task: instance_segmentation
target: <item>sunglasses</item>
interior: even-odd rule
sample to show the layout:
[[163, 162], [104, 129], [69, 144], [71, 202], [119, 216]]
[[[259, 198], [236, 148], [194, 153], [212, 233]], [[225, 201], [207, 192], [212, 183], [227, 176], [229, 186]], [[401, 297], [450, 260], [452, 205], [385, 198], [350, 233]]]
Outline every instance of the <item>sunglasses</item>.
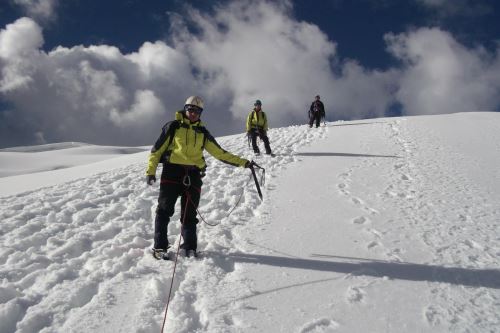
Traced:
[[191, 105], [186, 105], [185, 107], [185, 111], [194, 113], [199, 114], [201, 114], [203, 110], [203, 109], [197, 106]]

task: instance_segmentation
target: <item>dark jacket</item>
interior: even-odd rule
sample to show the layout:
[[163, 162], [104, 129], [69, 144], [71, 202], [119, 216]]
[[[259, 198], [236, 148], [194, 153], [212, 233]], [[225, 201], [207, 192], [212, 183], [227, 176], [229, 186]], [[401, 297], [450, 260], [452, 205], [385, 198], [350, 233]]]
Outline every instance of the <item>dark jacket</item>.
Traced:
[[325, 113], [324, 104], [319, 100], [317, 101], [313, 101], [310, 107], [309, 112], [309, 118], [317, 112], [318, 112], [320, 113], [320, 117], [324, 118], [325, 117]]

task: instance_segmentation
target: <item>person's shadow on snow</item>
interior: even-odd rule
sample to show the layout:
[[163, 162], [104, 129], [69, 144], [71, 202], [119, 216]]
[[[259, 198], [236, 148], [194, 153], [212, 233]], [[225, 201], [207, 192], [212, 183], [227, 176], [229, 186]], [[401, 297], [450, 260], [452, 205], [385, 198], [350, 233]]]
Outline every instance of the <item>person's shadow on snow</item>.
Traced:
[[216, 256], [223, 256], [235, 262], [246, 263], [251, 263], [281, 267], [334, 272], [360, 276], [368, 276], [413, 281], [422, 281], [443, 283], [447, 283], [455, 285], [500, 289], [500, 269], [480, 269], [456, 267], [448, 267], [435, 265], [400, 262], [393, 262], [369, 259], [340, 257], [336, 256], [313, 254], [312, 257], [328, 259], [329, 260], [295, 258], [267, 255], [237, 253], [233, 253], [225, 255], [213, 252], [211, 255]]
[[293, 155], [311, 157], [332, 157], [330, 156], [337, 157], [365, 157], [384, 158], [400, 158], [402, 157], [391, 155], [380, 155], [366, 154], [344, 153], [322, 152], [299, 152], [301, 153], [296, 153]]

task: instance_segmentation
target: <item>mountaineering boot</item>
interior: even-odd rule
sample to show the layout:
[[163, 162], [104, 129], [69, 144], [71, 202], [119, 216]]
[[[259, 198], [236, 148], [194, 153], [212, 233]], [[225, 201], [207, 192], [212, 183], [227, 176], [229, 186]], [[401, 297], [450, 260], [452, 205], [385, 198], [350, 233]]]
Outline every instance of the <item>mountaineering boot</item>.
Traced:
[[186, 258], [195, 257], [195, 258], [199, 256], [198, 255], [196, 251], [197, 250], [189, 249], [183, 249], [183, 253]]
[[151, 252], [154, 258], [158, 260], [169, 260], [167, 249], [159, 249], [151, 248]]
[[186, 243], [182, 243], [180, 246], [180, 247], [182, 251], [180, 252], [182, 256], [187, 257], [185, 258], [193, 257], [197, 257], [198, 255], [195, 249], [192, 248], [191, 245], [187, 245]]

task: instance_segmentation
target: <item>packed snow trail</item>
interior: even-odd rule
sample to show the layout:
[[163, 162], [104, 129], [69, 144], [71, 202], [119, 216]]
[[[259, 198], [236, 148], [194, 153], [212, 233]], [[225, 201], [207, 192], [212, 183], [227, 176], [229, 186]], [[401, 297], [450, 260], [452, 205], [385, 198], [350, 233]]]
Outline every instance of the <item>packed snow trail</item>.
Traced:
[[239, 262], [250, 292], [245, 292], [233, 302], [233, 317], [249, 326], [240, 331], [249, 332], [495, 332], [500, 326], [500, 175], [496, 167], [500, 162], [498, 115], [484, 114], [473, 114], [372, 121], [353, 124], [336, 124], [329, 128], [328, 138], [301, 150], [296, 156], [303, 157], [299, 167], [286, 170], [280, 179], [278, 192], [271, 192], [263, 210], [267, 214], [260, 219], [263, 229], [258, 231], [248, 225], [234, 232], [245, 236], [246, 245], [230, 257]]
[[[299, 126], [269, 130], [271, 145], [277, 157], [260, 156], [254, 159], [267, 170], [263, 203], [249, 180], [249, 170], [234, 168], [210, 159], [199, 210], [214, 227], [199, 223], [199, 259], [180, 258], [166, 326], [168, 332], [492, 332], [500, 328], [500, 171], [500, 114], [477, 113], [430, 117], [396, 118], [332, 123], [318, 129]], [[1, 198], [0, 265], [0, 332], [159, 332], [174, 263], [156, 260], [145, 253], [152, 242], [152, 222], [159, 186], [147, 187], [143, 176], [148, 153], [134, 154], [123, 167], [66, 183]], [[225, 149], [253, 159], [243, 134], [219, 139]], [[169, 227], [170, 242], [178, 241], [180, 206]], [[242, 200], [229, 218], [224, 218], [242, 193]]]

